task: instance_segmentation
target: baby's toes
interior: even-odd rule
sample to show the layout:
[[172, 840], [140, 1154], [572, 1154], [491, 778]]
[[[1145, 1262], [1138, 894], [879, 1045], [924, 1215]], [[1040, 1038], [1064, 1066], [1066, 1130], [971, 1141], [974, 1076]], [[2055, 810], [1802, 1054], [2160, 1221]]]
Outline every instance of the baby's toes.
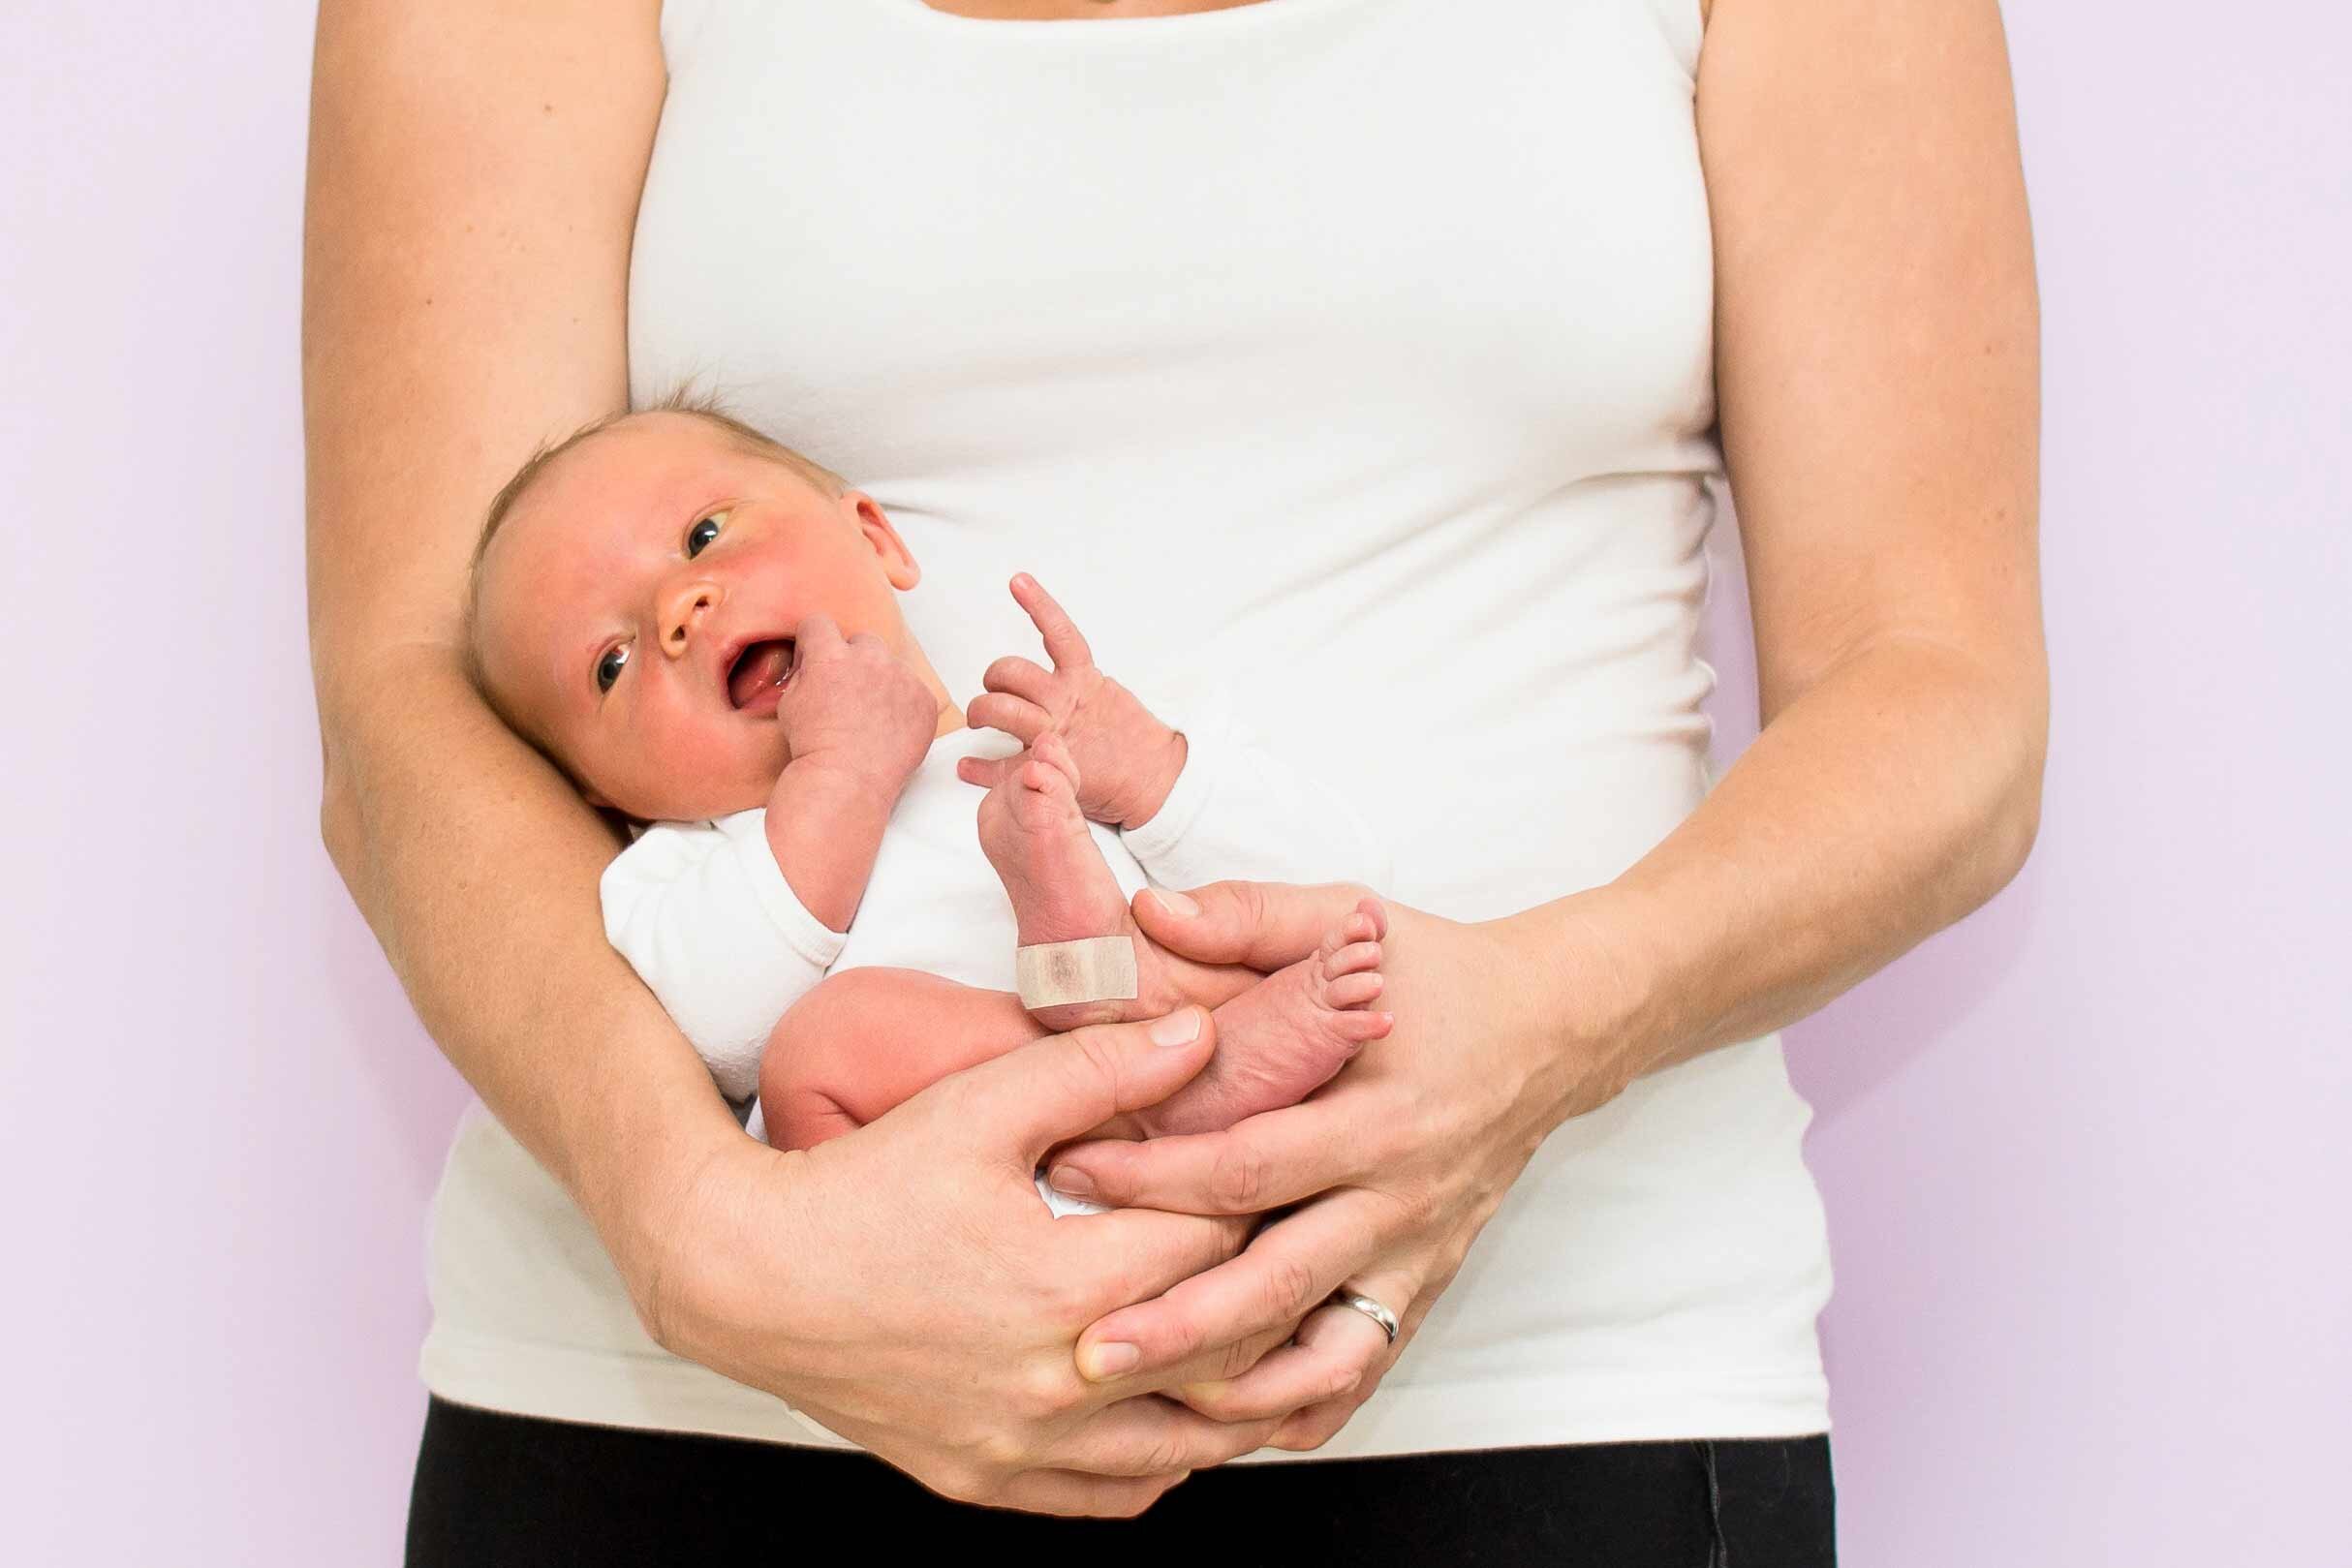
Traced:
[[1377, 998], [1384, 988], [1384, 977], [1376, 971], [1346, 974], [1327, 981], [1323, 989], [1326, 1004], [1337, 1009], [1360, 1008]]
[[1380, 943], [1373, 941], [1357, 941], [1335, 949], [1326, 947], [1322, 964], [1322, 973], [1328, 980], [1378, 967], [1383, 956]]

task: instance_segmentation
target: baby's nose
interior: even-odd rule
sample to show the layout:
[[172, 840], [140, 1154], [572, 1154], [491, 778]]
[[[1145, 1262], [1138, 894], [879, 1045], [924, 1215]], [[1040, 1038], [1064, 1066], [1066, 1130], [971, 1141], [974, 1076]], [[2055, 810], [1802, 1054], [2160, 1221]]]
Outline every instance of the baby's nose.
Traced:
[[673, 593], [665, 608], [663, 627], [663, 645], [665, 653], [676, 657], [686, 652], [701, 619], [718, 605], [724, 596], [717, 585], [709, 583], [692, 583]]

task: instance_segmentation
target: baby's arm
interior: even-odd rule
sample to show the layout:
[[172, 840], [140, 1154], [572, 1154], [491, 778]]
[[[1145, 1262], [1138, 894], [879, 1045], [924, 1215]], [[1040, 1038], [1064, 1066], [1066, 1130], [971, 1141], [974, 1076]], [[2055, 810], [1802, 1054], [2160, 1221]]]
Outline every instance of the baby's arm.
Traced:
[[[1091, 650], [1066, 611], [1025, 572], [1011, 579], [1010, 591], [1037, 627], [1053, 666], [1051, 672], [1017, 655], [999, 659], [983, 673], [984, 693], [968, 704], [967, 720], [975, 728], [998, 728], [1032, 748], [1048, 731], [1062, 737], [1080, 777], [1078, 805], [1088, 818], [1121, 828], [1145, 822], [1159, 811], [1186, 763], [1187, 740], [1095, 664]], [[966, 758], [959, 760], [958, 777], [967, 783], [993, 789], [1028, 757]]]
[[1236, 719], [1229, 696], [1221, 687], [1204, 692], [1180, 715], [1188, 744], [1186, 763], [1159, 811], [1146, 821], [1121, 829], [1122, 842], [1159, 886], [1182, 889], [1229, 878], [1316, 883], [1349, 881], [1385, 892], [1394, 877], [1392, 851], [1343, 793], [1289, 763], [1247, 734]]
[[772, 856], [803, 907], [833, 931], [846, 933], [866, 888], [887, 821], [907, 783], [939, 732], [940, 699], [881, 639], [867, 632], [845, 641], [830, 618], [812, 614], [796, 629], [793, 653], [775, 713], [790, 756], [768, 798], [764, 826]]
[[[1229, 877], [1308, 882], [1353, 881], [1383, 890], [1394, 877], [1390, 849], [1339, 792], [1292, 767], [1238, 731], [1225, 692], [1215, 690], [1180, 718], [1181, 730], [1095, 665], [1090, 648], [1065, 610], [1024, 573], [1012, 579], [1012, 594], [1036, 625], [1054, 666], [1050, 672], [1017, 656], [998, 660], [983, 676], [987, 692], [967, 709], [971, 724], [1001, 729], [1032, 748], [1048, 731], [1061, 735], [1077, 772], [1078, 806], [1088, 818], [1117, 826], [1127, 846], [1158, 884], [1181, 889]], [[964, 758], [957, 773], [967, 783], [993, 788], [1029, 758], [1027, 753], [1004, 759]]]

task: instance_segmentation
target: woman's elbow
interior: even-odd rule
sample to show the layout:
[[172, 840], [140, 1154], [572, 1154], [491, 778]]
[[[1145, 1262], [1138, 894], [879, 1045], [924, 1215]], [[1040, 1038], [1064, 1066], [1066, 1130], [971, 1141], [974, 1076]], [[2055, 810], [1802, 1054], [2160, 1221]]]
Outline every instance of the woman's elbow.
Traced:
[[367, 861], [362, 815], [356, 784], [337, 747], [329, 743], [324, 747], [319, 822], [321, 840], [328, 857], [355, 901], [364, 909], [369, 907], [362, 870]]
[[368, 801], [371, 793], [414, 787], [412, 758], [428, 753], [448, 759], [453, 749], [467, 745], [467, 711], [488, 712], [465, 678], [455, 659], [440, 648], [407, 649], [374, 661], [314, 660], [321, 753], [320, 832], [323, 845], [356, 900], [368, 908], [365, 870], [371, 856]]
[[2047, 697], [2035, 701], [2013, 728], [2012, 760], [1991, 808], [1984, 841], [1990, 847], [1986, 858], [1991, 876], [1979, 902], [1990, 899], [2016, 878], [2027, 863], [2039, 835], [2047, 753]]

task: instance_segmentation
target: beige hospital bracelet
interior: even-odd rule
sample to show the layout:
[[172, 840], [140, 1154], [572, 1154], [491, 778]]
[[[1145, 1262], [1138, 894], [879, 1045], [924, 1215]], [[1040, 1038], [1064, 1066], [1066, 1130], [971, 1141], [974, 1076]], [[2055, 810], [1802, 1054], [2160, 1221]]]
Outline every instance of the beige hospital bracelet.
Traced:
[[1029, 1009], [1108, 999], [1132, 999], [1139, 994], [1132, 938], [1121, 936], [1016, 946], [1016, 985], [1023, 1006]]

